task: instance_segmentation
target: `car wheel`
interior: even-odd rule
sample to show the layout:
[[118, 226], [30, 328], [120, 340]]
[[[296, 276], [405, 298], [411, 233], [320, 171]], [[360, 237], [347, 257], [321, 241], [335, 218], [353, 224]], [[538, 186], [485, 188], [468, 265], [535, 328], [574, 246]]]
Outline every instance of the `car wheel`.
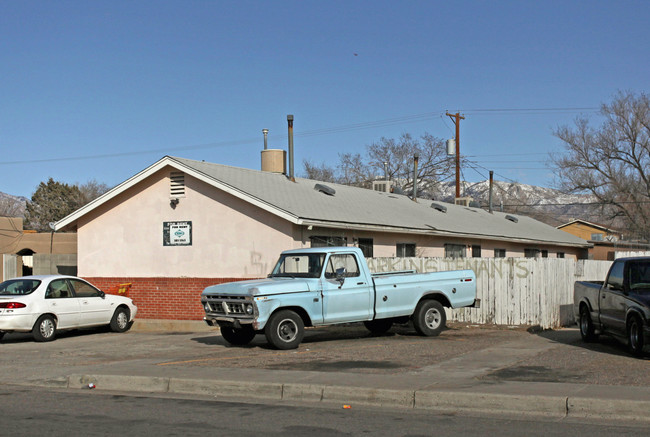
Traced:
[[428, 300], [423, 300], [419, 302], [413, 315], [413, 321], [415, 329], [420, 335], [429, 336], [438, 336], [444, 328], [446, 323], [446, 314], [443, 306], [439, 301], [430, 299]]
[[374, 335], [380, 335], [384, 334], [389, 331], [393, 324], [392, 319], [376, 319], [378, 320], [364, 321], [364, 326]]
[[588, 342], [592, 342], [597, 340], [598, 336], [595, 332], [595, 329], [589, 313], [589, 310], [587, 306], [583, 304], [580, 308], [579, 317], [579, 321], [580, 333], [583, 341]]
[[628, 346], [631, 353], [636, 356], [639, 357], [643, 355], [644, 342], [643, 329], [643, 324], [638, 316], [634, 316], [629, 320], [627, 328]]
[[304, 333], [304, 324], [300, 316], [291, 310], [282, 310], [273, 314], [269, 319], [264, 329], [267, 340], [272, 345], [278, 349], [285, 350], [297, 348], [303, 339]]
[[121, 333], [127, 331], [130, 327], [129, 318], [130, 314], [129, 310], [123, 307], [116, 308], [116, 310], [111, 320], [110, 325], [111, 330], [115, 332]]
[[5, 332], [0, 332], [0, 341], [2, 340], [5, 334]]
[[252, 341], [256, 334], [252, 327], [240, 328], [236, 328], [225, 326], [219, 328], [222, 336], [224, 340], [233, 345], [241, 346], [249, 343]]
[[37, 321], [33, 328], [32, 333], [35, 340], [39, 342], [46, 342], [51, 341], [55, 339], [56, 327], [56, 322], [53, 316], [49, 315], [42, 315]]

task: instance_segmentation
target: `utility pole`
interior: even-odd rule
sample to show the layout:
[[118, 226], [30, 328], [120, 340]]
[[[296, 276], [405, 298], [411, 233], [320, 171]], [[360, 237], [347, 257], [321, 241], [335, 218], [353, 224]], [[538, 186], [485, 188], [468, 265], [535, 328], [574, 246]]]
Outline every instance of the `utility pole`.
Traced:
[[460, 141], [459, 137], [460, 133], [459, 127], [460, 121], [465, 119], [465, 117], [460, 115], [459, 113], [453, 114], [446, 112], [446, 115], [450, 117], [454, 123], [456, 128], [455, 136], [456, 150], [455, 156], [456, 178], [456, 198], [460, 198]]

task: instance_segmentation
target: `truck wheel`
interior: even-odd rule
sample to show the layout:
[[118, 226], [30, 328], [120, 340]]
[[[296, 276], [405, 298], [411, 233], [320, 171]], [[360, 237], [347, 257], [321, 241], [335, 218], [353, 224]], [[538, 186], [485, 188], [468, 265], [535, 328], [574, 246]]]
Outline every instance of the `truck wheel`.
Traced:
[[364, 326], [374, 335], [381, 335], [387, 332], [391, 328], [393, 323], [392, 319], [376, 319], [378, 320], [364, 321]]
[[298, 347], [302, 340], [304, 335], [304, 324], [300, 316], [291, 310], [281, 310], [272, 315], [266, 325], [264, 331], [268, 342], [275, 347], [282, 350], [294, 349]]
[[413, 315], [413, 321], [415, 329], [420, 335], [429, 336], [438, 336], [446, 325], [446, 316], [444, 308], [440, 302], [436, 300], [423, 300], [419, 302]]
[[638, 316], [633, 316], [629, 321], [627, 326], [628, 346], [631, 353], [636, 356], [639, 357], [643, 355], [644, 342], [643, 329], [643, 324]]
[[587, 306], [583, 304], [580, 308], [579, 317], [579, 324], [581, 337], [584, 342], [591, 342], [596, 341], [598, 337], [595, 333], [594, 326], [590, 316], [589, 311]]
[[256, 334], [252, 327], [242, 328], [235, 328], [227, 326], [223, 326], [225, 327], [220, 327], [220, 331], [223, 338], [230, 344], [239, 346], [248, 344], [252, 341]]

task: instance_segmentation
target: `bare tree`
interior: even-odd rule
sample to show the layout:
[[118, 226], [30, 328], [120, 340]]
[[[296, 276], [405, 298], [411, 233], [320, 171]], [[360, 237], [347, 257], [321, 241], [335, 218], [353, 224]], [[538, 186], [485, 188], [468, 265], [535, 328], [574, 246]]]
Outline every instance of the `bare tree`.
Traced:
[[110, 189], [109, 186], [104, 183], [100, 183], [93, 179], [83, 184], [76, 184], [81, 192], [82, 200], [83, 204], [86, 204], [107, 192]]
[[600, 113], [606, 118], [600, 127], [592, 128], [586, 118], [577, 118], [574, 128], [563, 126], [555, 130], [554, 134], [564, 142], [567, 148], [564, 156], [550, 157], [556, 169], [560, 189], [567, 192], [591, 193], [603, 206], [603, 214], [611, 220], [620, 220], [638, 238], [645, 240], [650, 239], [650, 101], [646, 93], [636, 94], [620, 92], [610, 104], [602, 104]]
[[427, 133], [416, 139], [406, 133], [395, 139], [382, 137], [379, 141], [366, 146], [366, 155], [348, 153], [339, 155], [339, 162], [335, 169], [323, 164], [319, 167], [305, 160], [303, 164], [308, 177], [316, 179], [319, 175], [322, 180], [363, 187], [370, 188], [373, 180], [384, 178], [385, 166], [386, 162], [389, 179], [393, 181], [396, 187], [406, 191], [412, 189], [414, 184], [413, 171], [414, 156], [418, 155], [419, 161], [417, 179], [418, 189], [435, 193], [437, 184], [443, 179], [450, 175], [452, 161], [447, 158], [443, 140]]

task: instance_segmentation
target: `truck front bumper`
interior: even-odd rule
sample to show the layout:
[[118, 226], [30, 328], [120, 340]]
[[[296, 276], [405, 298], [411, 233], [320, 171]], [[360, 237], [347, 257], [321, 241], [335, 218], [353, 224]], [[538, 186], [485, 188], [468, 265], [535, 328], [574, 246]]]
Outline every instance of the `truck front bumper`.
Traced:
[[254, 319], [241, 319], [229, 317], [219, 316], [212, 316], [206, 315], [203, 320], [210, 326], [222, 326], [220, 325], [230, 326], [237, 329], [243, 328], [245, 326], [253, 326], [253, 329], [257, 329], [256, 326], [257, 324]]

